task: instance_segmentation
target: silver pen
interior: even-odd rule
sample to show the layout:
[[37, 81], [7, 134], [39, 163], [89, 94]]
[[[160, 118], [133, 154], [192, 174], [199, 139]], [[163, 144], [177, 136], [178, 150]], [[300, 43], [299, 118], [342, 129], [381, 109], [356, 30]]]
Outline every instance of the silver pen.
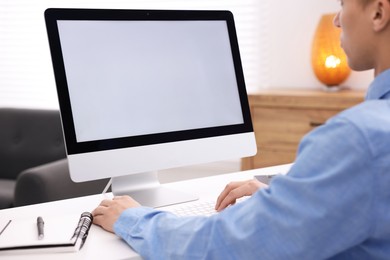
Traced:
[[2, 234], [12, 221], [13, 220], [9, 220], [8, 222], [3, 228], [0, 232], [0, 236]]
[[42, 217], [39, 216], [37, 219], [37, 223], [38, 235], [38, 239], [41, 240], [44, 238], [44, 222], [42, 218]]

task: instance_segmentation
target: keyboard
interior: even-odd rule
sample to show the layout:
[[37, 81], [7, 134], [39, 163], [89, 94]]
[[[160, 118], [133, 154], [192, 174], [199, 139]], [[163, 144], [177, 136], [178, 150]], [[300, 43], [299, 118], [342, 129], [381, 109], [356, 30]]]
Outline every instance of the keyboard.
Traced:
[[215, 201], [197, 201], [190, 203], [186, 203], [182, 205], [176, 205], [167, 210], [173, 213], [178, 216], [210, 216], [219, 213], [214, 209], [215, 205]]
[[[161, 210], [165, 210], [173, 213], [178, 216], [209, 216], [219, 213], [214, 209], [216, 202], [214, 201], [207, 201], [203, 200], [205, 201], [198, 201], [186, 203], [170, 206]], [[237, 200], [237, 204], [247, 199], [249, 197], [244, 197]]]

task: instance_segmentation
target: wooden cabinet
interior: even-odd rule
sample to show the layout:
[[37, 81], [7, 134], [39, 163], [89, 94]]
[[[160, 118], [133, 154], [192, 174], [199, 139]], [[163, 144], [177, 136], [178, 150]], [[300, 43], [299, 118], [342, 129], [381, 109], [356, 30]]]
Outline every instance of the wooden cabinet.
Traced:
[[307, 133], [341, 111], [357, 104], [364, 100], [364, 91], [360, 90], [344, 90], [337, 92], [326, 92], [319, 90], [289, 89], [270, 89], [248, 94], [254, 130], [256, 136], [258, 152], [256, 156], [242, 159], [242, 169], [245, 170], [287, 163], [293, 162], [295, 158], [298, 145], [302, 137]]

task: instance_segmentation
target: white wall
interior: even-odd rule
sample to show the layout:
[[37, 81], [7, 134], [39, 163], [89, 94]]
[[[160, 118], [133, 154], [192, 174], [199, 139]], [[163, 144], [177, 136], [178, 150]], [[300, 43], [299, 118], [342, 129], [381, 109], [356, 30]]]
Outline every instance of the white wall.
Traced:
[[[339, 9], [339, 2], [335, 0], [292, 0], [277, 1], [269, 0], [267, 14], [268, 31], [262, 36], [269, 39], [263, 49], [267, 51], [266, 59], [269, 67], [265, 69], [261, 69], [262, 73], [266, 73], [263, 87], [310, 88], [318, 88], [323, 85], [317, 80], [311, 68], [310, 57], [312, 39], [318, 22], [322, 14], [337, 12]], [[373, 71], [365, 72], [353, 72], [344, 84], [349, 87], [362, 89], [366, 88], [373, 78]]]
[[58, 104], [52, 67], [43, 14], [45, 9], [50, 7], [85, 8], [112, 8], [135, 9], [229, 9], [235, 14], [237, 28], [243, 48], [242, 57], [244, 61], [248, 84], [257, 88], [258, 84], [257, 75], [258, 71], [253, 64], [257, 64], [251, 57], [257, 57], [257, 38], [252, 38], [260, 23], [256, 22], [258, 10], [257, 6], [263, 5], [263, 1], [252, 0], [130, 0], [33, 0], [0, 0], [0, 107], [23, 107], [58, 108]]
[[[242, 14], [236, 20], [239, 40], [246, 43], [246, 55], [242, 55], [249, 91], [267, 87], [306, 88], [319, 88], [323, 85], [315, 78], [310, 62], [311, 42], [321, 14], [338, 11], [339, 5], [338, 0], [284, 0], [280, 1], [270, 0], [202, 0], [192, 1], [198, 8], [207, 8], [206, 2], [211, 2], [208, 8], [233, 8], [240, 9]], [[0, 106], [15, 106], [57, 108], [58, 104], [43, 18], [43, 10], [49, 6], [74, 7], [78, 7], [80, 2], [94, 2], [96, 6], [105, 5], [113, 2], [86, 0], [80, 0], [66, 1], [66, 6], [58, 4], [64, 0], [42, 0], [36, 1], [32, 4], [30, 0], [0, 0]], [[117, 0], [116, 2], [126, 2], [126, 8], [136, 8], [148, 4], [156, 8], [188, 7], [184, 4], [191, 1], [173, 0]], [[344, 84], [354, 88], [366, 88], [373, 77], [371, 72], [354, 72]], [[253, 14], [252, 9], [256, 2], [260, 20], [256, 21], [258, 34], [253, 36], [255, 40], [248, 44], [246, 38], [252, 28]], [[256, 69], [256, 60], [260, 60]], [[251, 59], [252, 52], [255, 59]]]

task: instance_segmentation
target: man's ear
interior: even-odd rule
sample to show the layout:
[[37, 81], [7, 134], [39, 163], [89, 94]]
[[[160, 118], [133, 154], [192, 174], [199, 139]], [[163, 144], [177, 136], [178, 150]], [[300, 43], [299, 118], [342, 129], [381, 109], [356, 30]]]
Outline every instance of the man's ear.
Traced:
[[373, 27], [374, 31], [378, 32], [381, 31], [387, 27], [390, 26], [390, 1], [388, 0], [376, 0], [372, 5], [372, 15]]

